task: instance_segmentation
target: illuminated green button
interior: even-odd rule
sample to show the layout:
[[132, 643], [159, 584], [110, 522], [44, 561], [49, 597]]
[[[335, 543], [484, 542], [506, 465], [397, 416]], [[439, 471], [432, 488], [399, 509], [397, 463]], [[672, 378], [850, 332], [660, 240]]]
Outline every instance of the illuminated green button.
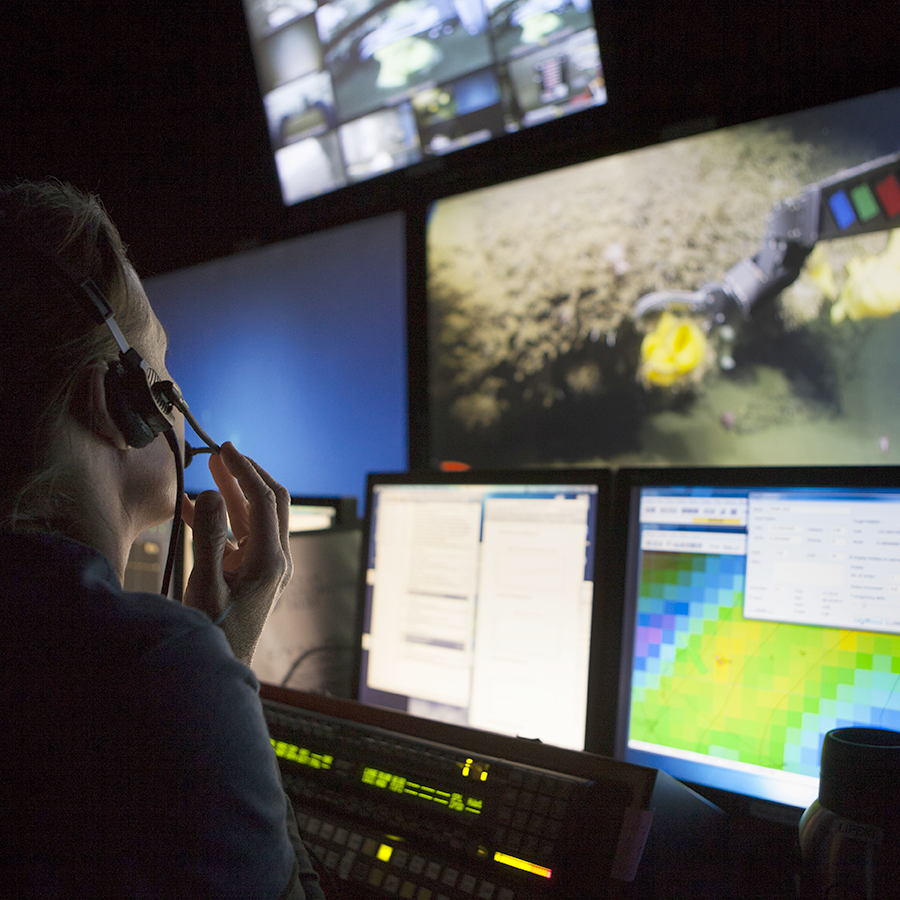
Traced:
[[859, 217], [862, 222], [867, 222], [879, 215], [880, 209], [874, 196], [867, 184], [861, 184], [851, 190], [850, 194], [853, 205]]

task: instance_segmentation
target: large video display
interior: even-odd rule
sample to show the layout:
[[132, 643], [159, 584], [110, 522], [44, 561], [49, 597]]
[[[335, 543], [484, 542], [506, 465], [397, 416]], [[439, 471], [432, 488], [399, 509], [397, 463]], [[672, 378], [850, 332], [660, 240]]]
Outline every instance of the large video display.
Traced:
[[606, 91], [591, 0], [278, 0], [243, 0], [283, 198], [288, 205], [391, 171], [606, 102]]
[[[373, 469], [404, 470], [407, 466], [407, 417], [405, 219], [398, 212], [303, 236], [144, 280], [148, 296], [170, 336], [167, 363], [199, 422], [217, 442], [232, 441], [297, 496], [355, 496], [361, 509], [367, 473]], [[186, 489], [196, 491], [215, 487], [203, 456], [185, 470]], [[188, 429], [188, 442], [199, 444]]]
[[[900, 462], [900, 379], [896, 358], [900, 332], [900, 239], [890, 229], [900, 223], [900, 159], [889, 160], [900, 148], [900, 91], [893, 90], [651, 146], [438, 201], [430, 210], [427, 228], [427, 313], [429, 325], [430, 462], [455, 461], [481, 467], [549, 465], [659, 465], [880, 464]], [[780, 253], [790, 257], [802, 244], [794, 279], [764, 268]], [[848, 170], [887, 157], [887, 170], [841, 184]], [[768, 276], [768, 296], [752, 303], [738, 299], [751, 281], [761, 286]], [[716, 307], [717, 287], [730, 278], [736, 286], [729, 307]]]

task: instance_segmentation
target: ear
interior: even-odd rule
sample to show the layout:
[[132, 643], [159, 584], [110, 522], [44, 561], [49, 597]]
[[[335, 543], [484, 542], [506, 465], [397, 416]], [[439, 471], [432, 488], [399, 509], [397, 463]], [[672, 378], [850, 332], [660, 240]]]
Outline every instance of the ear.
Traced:
[[109, 366], [105, 363], [98, 363], [84, 368], [73, 396], [71, 410], [73, 417], [81, 426], [92, 433], [96, 438], [121, 450], [127, 449], [128, 445], [121, 431], [117, 425], [110, 411], [106, 389], [105, 379]]

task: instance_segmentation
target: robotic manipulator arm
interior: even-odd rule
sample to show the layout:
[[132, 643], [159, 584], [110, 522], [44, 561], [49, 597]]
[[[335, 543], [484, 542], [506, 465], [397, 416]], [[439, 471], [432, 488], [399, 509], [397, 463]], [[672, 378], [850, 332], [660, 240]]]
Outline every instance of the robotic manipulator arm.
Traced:
[[818, 241], [885, 230], [900, 226], [900, 156], [898, 152], [840, 172], [829, 178], [807, 187], [798, 196], [779, 202], [770, 212], [761, 248], [754, 256], [743, 259], [726, 272], [722, 281], [708, 284], [695, 291], [662, 291], [645, 295], [634, 305], [633, 319], [675, 306], [704, 315], [707, 328], [722, 324], [737, 313], [747, 318], [757, 304], [772, 299], [797, 279], [807, 257]]

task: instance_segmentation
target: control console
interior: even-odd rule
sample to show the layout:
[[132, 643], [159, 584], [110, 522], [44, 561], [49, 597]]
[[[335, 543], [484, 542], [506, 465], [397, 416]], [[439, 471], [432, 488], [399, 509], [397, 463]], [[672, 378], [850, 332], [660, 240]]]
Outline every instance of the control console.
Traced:
[[320, 869], [329, 899], [342, 897], [396, 897], [411, 900], [510, 900], [612, 897], [611, 886], [633, 881], [654, 814], [644, 803], [654, 793], [644, 774], [654, 771], [572, 751], [436, 723], [342, 701], [288, 692], [289, 704], [265, 695], [280, 689], [263, 689], [263, 706], [285, 788], [293, 805], [301, 835]]

